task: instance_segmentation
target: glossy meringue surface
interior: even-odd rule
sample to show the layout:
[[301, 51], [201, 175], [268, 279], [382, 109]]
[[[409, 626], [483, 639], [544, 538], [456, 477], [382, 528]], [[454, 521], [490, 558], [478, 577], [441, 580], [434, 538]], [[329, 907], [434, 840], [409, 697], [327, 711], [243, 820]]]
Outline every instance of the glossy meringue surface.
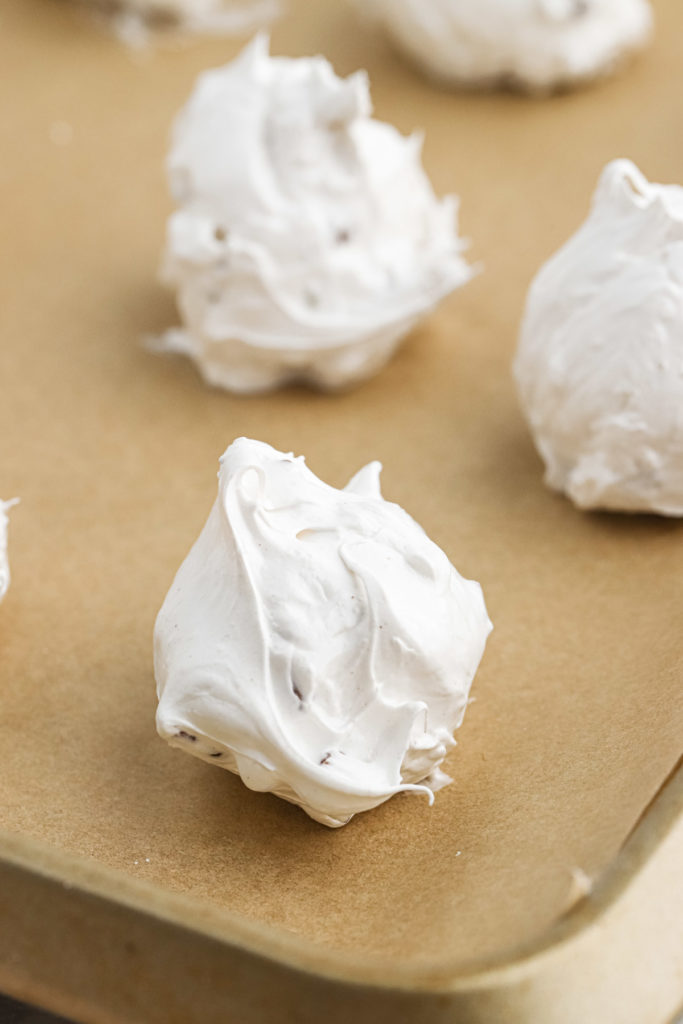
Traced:
[[631, 162], [617, 159], [604, 169], [588, 218], [576, 234], [540, 269], [529, 292], [514, 369], [523, 409], [546, 468], [546, 481], [552, 488], [563, 491], [579, 506], [683, 516], [683, 187], [651, 184]]
[[249, 788], [271, 792], [301, 806], [310, 816], [329, 826], [338, 826], [403, 790], [431, 793], [450, 780], [438, 770], [464, 714], [470, 687], [491, 628], [479, 584], [461, 578], [444, 554], [404, 510], [382, 498], [379, 487], [380, 463], [369, 463], [341, 491], [322, 482], [297, 458], [243, 437], [232, 444], [221, 460], [218, 498], [201, 535], [179, 571], [156, 621], [155, 666], [159, 700], [158, 732], [173, 745], [238, 774]]

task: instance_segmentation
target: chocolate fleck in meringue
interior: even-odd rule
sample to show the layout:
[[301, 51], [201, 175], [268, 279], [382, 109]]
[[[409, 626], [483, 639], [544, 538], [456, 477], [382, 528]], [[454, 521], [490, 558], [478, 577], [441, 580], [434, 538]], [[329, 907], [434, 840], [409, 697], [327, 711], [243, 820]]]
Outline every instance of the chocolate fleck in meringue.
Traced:
[[358, 6], [378, 19], [398, 45], [428, 74], [448, 84], [489, 87], [501, 84], [533, 91], [547, 91], [611, 72], [623, 57], [644, 45], [651, 35], [652, 13], [648, 0], [475, 0], [355, 0]]
[[249, 788], [273, 793], [300, 806], [314, 819], [334, 828], [402, 791], [424, 792], [432, 802], [432, 792], [450, 780], [439, 769], [465, 712], [470, 686], [491, 628], [479, 584], [461, 578], [445, 555], [403, 509], [381, 498], [378, 462], [368, 464], [340, 491], [320, 481], [299, 458], [243, 437], [232, 444], [221, 459], [218, 498], [200, 536], [179, 571], [160, 612], [155, 626], [155, 669], [159, 700], [157, 728], [168, 743], [238, 774]]
[[446, 295], [471, 277], [455, 227], [456, 199], [437, 200], [420, 163], [420, 137], [404, 138], [391, 126], [372, 119], [367, 77], [363, 71], [341, 80], [324, 58], [270, 58], [266, 36], [258, 36], [231, 65], [201, 74], [191, 98], [176, 121], [168, 162], [171, 190], [179, 207], [169, 220], [162, 278], [176, 290], [184, 328], [167, 332], [160, 347], [191, 355], [207, 382], [237, 392], [260, 392], [299, 380], [327, 390], [349, 386], [379, 370], [414, 324]]
[[522, 405], [545, 466], [548, 486], [566, 493], [578, 506], [683, 516], [683, 187], [650, 184], [632, 163], [621, 159], [606, 166], [585, 223], [539, 272], [530, 289], [514, 370]]

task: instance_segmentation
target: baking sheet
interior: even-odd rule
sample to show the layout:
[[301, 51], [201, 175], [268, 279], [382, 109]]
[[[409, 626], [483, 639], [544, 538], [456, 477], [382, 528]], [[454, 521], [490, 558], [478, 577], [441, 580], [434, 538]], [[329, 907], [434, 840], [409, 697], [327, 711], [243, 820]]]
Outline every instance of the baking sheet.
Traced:
[[[659, 29], [655, 46], [617, 79], [542, 103], [511, 96], [457, 96], [431, 88], [358, 23], [343, 2], [295, 3], [273, 33], [273, 53], [327, 53], [340, 73], [368, 67], [377, 115], [407, 131], [426, 128], [425, 164], [438, 192], [457, 191], [462, 199], [462, 227], [484, 272], [440, 307], [380, 376], [348, 395], [329, 397], [298, 389], [246, 400], [206, 389], [189, 363], [146, 353], [139, 340], [177, 321], [172, 300], [154, 281], [168, 204], [162, 168], [169, 124], [199, 70], [232, 57], [239, 43], [213, 39], [139, 55], [126, 50], [68, 5], [50, 0], [4, 0], [0, 30], [3, 231], [0, 246], [0, 437], [0, 495], [23, 498], [11, 520], [12, 587], [0, 611], [1, 826], [196, 899], [357, 959], [455, 972], [522, 947], [554, 924], [611, 862], [682, 753], [681, 630], [683, 547], [680, 522], [580, 513], [542, 486], [540, 465], [519, 415], [508, 369], [525, 292], [536, 267], [578, 226], [603, 163], [628, 155], [654, 180], [683, 181], [683, 96], [679, 58], [683, 8], [674, 0], [656, 4]], [[481, 580], [495, 626], [448, 769], [456, 780], [433, 805], [404, 795], [332, 833], [275, 798], [251, 793], [235, 778], [167, 748], [155, 735], [150, 630], [166, 589], [214, 500], [217, 456], [240, 433], [304, 454], [314, 472], [338, 486], [370, 458], [384, 461], [383, 492], [409, 510], [464, 574]]]

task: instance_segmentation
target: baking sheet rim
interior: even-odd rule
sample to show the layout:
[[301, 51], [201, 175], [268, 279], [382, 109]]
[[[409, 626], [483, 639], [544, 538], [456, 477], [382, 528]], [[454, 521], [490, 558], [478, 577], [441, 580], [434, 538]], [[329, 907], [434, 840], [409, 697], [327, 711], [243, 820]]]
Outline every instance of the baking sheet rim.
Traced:
[[[394, 968], [379, 959], [356, 958], [282, 929], [259, 922], [181, 893], [169, 891], [93, 860], [61, 850], [26, 836], [0, 829], [0, 865], [18, 869], [123, 908], [135, 915], [152, 917], [168, 925], [201, 936], [285, 967], [330, 981], [396, 991], [452, 994], [514, 985], [540, 971], [545, 960], [569, 953], [586, 929], [595, 924], [629, 892], [668, 837], [683, 820], [683, 755], [629, 834], [619, 853], [586, 897], [581, 899], [537, 938], [515, 949], [456, 968], [451, 960]], [[683, 884], [683, 845], [681, 849], [681, 878]]]

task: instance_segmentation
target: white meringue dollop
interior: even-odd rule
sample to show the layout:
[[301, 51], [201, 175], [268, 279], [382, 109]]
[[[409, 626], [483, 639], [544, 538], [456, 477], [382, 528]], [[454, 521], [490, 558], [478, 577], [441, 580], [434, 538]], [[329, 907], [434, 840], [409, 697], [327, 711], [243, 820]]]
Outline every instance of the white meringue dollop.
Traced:
[[9, 501], [4, 502], [0, 500], [0, 601], [4, 598], [10, 583], [10, 572], [7, 551], [7, 536], [9, 519], [7, 513], [11, 507], [18, 503], [18, 499], [14, 499]]
[[521, 402], [546, 469], [546, 483], [564, 492], [580, 507], [683, 515], [683, 187], [650, 184], [631, 162], [619, 159], [606, 167], [596, 191], [588, 219], [579, 230], [541, 269], [530, 288], [514, 369]]
[[445, 83], [486, 87], [501, 84], [534, 91], [545, 91], [609, 73], [624, 56], [644, 45], [652, 31], [652, 10], [647, 0], [470, 0], [356, 0], [357, 5], [380, 21], [394, 41], [428, 74]]
[[278, 452], [266, 444], [242, 438], [232, 444], [221, 459], [218, 497], [203, 531], [179, 571], [161, 609], [155, 626], [155, 670], [159, 701], [156, 727], [170, 744], [238, 774], [249, 788], [273, 793], [300, 806], [314, 819], [334, 828], [402, 791], [422, 791], [432, 800], [432, 792], [450, 780], [437, 768], [455, 743], [451, 734], [462, 722], [470, 687], [491, 627], [479, 584], [461, 578], [444, 554], [405, 511], [381, 498], [378, 462], [367, 465], [340, 491], [320, 481], [300, 458]]
[[175, 124], [168, 163], [171, 191], [180, 208], [170, 217], [161, 278], [176, 289], [184, 329], [166, 332], [160, 347], [190, 354], [209, 383], [239, 392], [259, 392], [300, 380], [326, 390], [351, 385], [379, 369], [418, 320], [447, 294], [471, 277], [456, 230], [455, 197], [437, 200], [420, 163], [420, 137], [404, 138], [391, 126], [372, 119], [367, 77], [362, 71], [340, 80], [324, 58], [269, 58], [267, 37], [258, 36], [231, 65], [203, 73]]

